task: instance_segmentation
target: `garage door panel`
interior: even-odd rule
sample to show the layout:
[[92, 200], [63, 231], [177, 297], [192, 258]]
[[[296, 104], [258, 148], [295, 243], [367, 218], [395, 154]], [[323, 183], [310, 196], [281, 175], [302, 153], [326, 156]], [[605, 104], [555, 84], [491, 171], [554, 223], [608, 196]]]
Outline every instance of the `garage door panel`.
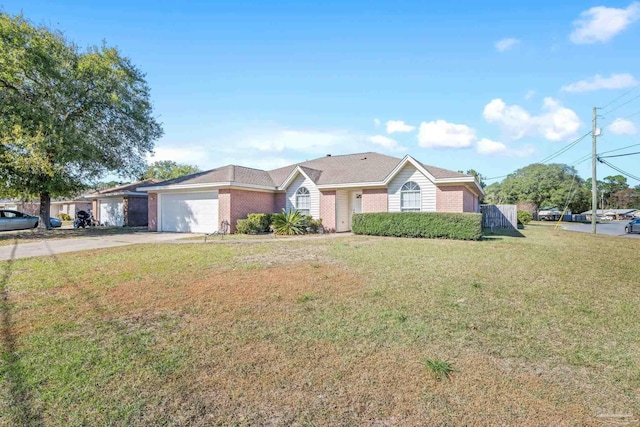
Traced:
[[115, 200], [99, 200], [99, 213], [100, 223], [109, 226], [124, 226], [124, 207], [122, 198]]
[[160, 199], [161, 221], [161, 231], [180, 232], [190, 232], [209, 233], [218, 230], [218, 196], [217, 191], [213, 192], [185, 193], [175, 193], [161, 194]]

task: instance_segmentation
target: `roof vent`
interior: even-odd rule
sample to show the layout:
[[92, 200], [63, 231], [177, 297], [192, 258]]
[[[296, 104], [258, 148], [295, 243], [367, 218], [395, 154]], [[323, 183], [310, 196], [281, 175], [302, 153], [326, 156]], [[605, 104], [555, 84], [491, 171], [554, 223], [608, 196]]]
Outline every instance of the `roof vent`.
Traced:
[[367, 160], [367, 157], [364, 157], [359, 160]]
[[326, 157], [331, 157], [332, 155], [331, 154], [327, 154]]

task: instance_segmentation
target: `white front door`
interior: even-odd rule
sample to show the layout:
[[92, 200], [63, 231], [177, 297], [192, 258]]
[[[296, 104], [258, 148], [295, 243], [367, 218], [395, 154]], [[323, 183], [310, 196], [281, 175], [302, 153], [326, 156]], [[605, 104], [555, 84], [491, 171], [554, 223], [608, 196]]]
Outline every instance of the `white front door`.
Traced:
[[353, 214], [362, 213], [362, 191], [353, 191], [350, 196], [350, 200], [349, 221], [349, 230], [351, 229], [352, 217]]

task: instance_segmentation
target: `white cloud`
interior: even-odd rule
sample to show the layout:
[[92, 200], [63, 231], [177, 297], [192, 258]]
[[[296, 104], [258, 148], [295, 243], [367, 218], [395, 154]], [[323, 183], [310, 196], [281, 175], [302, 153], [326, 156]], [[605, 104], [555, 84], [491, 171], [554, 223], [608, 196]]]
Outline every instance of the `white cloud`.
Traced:
[[631, 121], [619, 118], [614, 121], [609, 127], [610, 132], [617, 135], [633, 135], [637, 133], [637, 129], [635, 125]]
[[418, 136], [419, 146], [427, 148], [466, 148], [471, 146], [473, 142], [477, 139], [475, 130], [465, 125], [461, 124], [450, 123], [443, 120], [435, 120], [437, 121], [425, 122], [421, 122]]
[[374, 118], [373, 123], [374, 121], [374, 125], [377, 129], [381, 124], [381, 122], [379, 118]]
[[345, 131], [313, 131], [284, 129], [279, 130], [267, 136], [262, 136], [251, 139], [248, 144], [250, 148], [256, 149], [260, 151], [271, 152], [281, 152], [286, 150], [290, 150], [314, 154], [323, 153], [329, 148], [353, 145], [355, 141], [354, 136]]
[[585, 92], [603, 89], [619, 89], [626, 88], [637, 85], [638, 81], [630, 74], [612, 74], [608, 77], [603, 77], [597, 73], [591, 80], [582, 80], [562, 87], [562, 91], [569, 92]]
[[640, 18], [640, 2], [633, 2], [626, 8], [613, 8], [602, 6], [593, 7], [581, 13], [579, 19], [573, 22], [575, 28], [570, 35], [570, 39], [573, 43], [580, 44], [584, 44], [603, 43], [608, 41]]
[[391, 120], [386, 122], [386, 130], [388, 134], [397, 133], [402, 133], [411, 132], [415, 130], [415, 126], [408, 125], [404, 121], [398, 120]]
[[541, 115], [532, 115], [519, 105], [507, 105], [502, 99], [494, 99], [485, 106], [483, 113], [485, 120], [490, 123], [497, 123], [510, 139], [520, 139], [526, 136], [540, 135], [551, 141], [560, 141], [574, 136], [579, 128], [581, 123], [576, 113], [572, 110], [562, 106], [557, 100], [547, 97], [544, 101]]
[[513, 38], [504, 38], [495, 43], [495, 47], [498, 52], [504, 52], [511, 49], [517, 45], [521, 42], [519, 39]]
[[536, 95], [536, 91], [534, 90], [530, 90], [528, 91], [527, 91], [524, 98], [526, 99], [524, 100], [530, 100]]
[[154, 154], [147, 156], [147, 160], [151, 162], [169, 160], [179, 163], [183, 163], [200, 166], [200, 162], [204, 159], [208, 157], [209, 153], [205, 147], [195, 145], [191, 146], [174, 147], [168, 146], [157, 146], [154, 150]]
[[477, 142], [476, 147], [477, 152], [482, 155], [489, 155], [505, 157], [526, 157], [534, 153], [535, 149], [530, 146], [526, 146], [520, 149], [509, 148], [507, 145], [501, 142], [495, 141], [485, 138], [483, 138]]
[[391, 151], [406, 151], [405, 147], [400, 146], [397, 141], [393, 139], [383, 135], [376, 135], [368, 139], [375, 144]]

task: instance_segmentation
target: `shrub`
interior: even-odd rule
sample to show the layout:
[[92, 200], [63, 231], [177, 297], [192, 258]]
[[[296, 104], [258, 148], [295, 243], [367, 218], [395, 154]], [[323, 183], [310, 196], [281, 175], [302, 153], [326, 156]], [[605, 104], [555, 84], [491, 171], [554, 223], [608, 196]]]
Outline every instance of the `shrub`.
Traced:
[[450, 362], [445, 360], [437, 359], [433, 359], [427, 358], [425, 361], [425, 366], [436, 378], [440, 380], [445, 379], [450, 377], [454, 370]]
[[270, 230], [272, 219], [272, 214], [268, 213], [252, 213], [248, 215], [246, 219], [241, 219], [237, 221], [236, 230], [237, 233], [246, 234], [256, 234], [260, 233], [269, 232]]
[[72, 219], [69, 214], [65, 213], [60, 213], [56, 216], [62, 221], [71, 221]]
[[310, 215], [305, 215], [304, 218], [306, 228], [306, 232], [316, 234], [314, 233], [319, 233], [322, 229], [323, 231], [322, 219], [315, 219]]
[[305, 233], [307, 225], [305, 220], [305, 216], [296, 210], [290, 209], [288, 212], [283, 209], [282, 213], [274, 214], [272, 216], [272, 227], [277, 235], [297, 235]]
[[520, 223], [524, 225], [528, 224], [533, 218], [531, 213], [527, 211], [518, 211], [517, 213], [518, 223]]
[[352, 230], [355, 234], [402, 237], [431, 238], [444, 238], [464, 240], [479, 240], [482, 236], [482, 215], [477, 213], [457, 213], [389, 212], [384, 213], [362, 213], [353, 215]]

